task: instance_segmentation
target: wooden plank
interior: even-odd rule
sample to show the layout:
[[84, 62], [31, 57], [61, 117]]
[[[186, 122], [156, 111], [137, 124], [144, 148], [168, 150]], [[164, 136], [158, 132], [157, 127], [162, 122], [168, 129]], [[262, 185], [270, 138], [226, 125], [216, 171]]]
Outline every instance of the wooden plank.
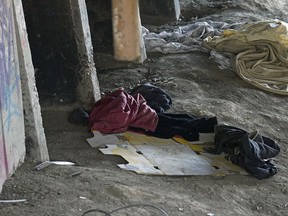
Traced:
[[146, 57], [146, 55], [141, 29], [141, 22], [139, 12], [139, 5], [138, 0], [112, 0], [112, 16], [113, 28], [114, 50], [114, 56], [116, 60], [125, 61], [134, 61], [143, 62]]

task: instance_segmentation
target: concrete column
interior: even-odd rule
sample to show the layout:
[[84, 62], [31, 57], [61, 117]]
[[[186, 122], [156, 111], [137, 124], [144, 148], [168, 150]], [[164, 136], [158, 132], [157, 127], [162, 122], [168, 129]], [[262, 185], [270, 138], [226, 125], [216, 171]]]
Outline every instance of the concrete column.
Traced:
[[79, 71], [77, 71], [78, 82], [77, 93], [77, 99], [81, 104], [85, 108], [90, 109], [95, 102], [100, 99], [100, 93], [99, 84], [93, 57], [93, 46], [92, 46], [90, 30], [85, 0], [69, 0], [71, 9], [71, 13], [75, 35], [78, 52], [78, 56], [80, 64], [79, 67]]
[[114, 50], [114, 55], [115, 59], [122, 61], [132, 61], [143, 62], [146, 58], [146, 53], [142, 35], [141, 28], [141, 22], [139, 12], [139, 4], [138, 0], [112, 0], [112, 16], [113, 28]]
[[30, 48], [27, 35], [26, 26], [25, 22], [23, 9], [21, 0], [14, 0], [14, 6], [15, 26], [17, 45], [20, 71], [22, 91], [24, 114], [25, 135], [26, 141], [27, 152], [31, 157], [35, 161], [44, 161], [49, 160], [49, 157], [46, 143], [46, 139], [42, 123], [42, 119], [37, 89], [36, 86], [34, 73], [34, 69], [32, 61]]

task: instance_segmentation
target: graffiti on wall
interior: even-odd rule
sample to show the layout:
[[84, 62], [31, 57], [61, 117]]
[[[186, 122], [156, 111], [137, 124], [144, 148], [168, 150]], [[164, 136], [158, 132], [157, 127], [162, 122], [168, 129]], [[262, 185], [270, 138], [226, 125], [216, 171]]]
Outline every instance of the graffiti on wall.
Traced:
[[[6, 151], [4, 137], [3, 131], [0, 123], [0, 188], [2, 183], [4, 179], [5, 180], [9, 171], [8, 170], [8, 163]], [[0, 121], [2, 117], [0, 111]]]
[[0, 3], [0, 187], [4, 180], [7, 178], [9, 170], [8, 171], [7, 148], [6, 137], [9, 137], [10, 133], [9, 132], [12, 128], [11, 124], [12, 118], [22, 116], [22, 108], [21, 104], [17, 103], [21, 97], [20, 82], [20, 75], [17, 67], [15, 48], [16, 43], [13, 30], [14, 28], [13, 18], [12, 1], [8, 0], [1, 0]]
[[[15, 65], [16, 65], [15, 58], [15, 45], [13, 27], [13, 17], [11, 0], [9, 5], [7, 0], [1, 0], [0, 3], [0, 107], [2, 112], [2, 117], [5, 119], [2, 119], [3, 126], [8, 128], [9, 131], [11, 124], [11, 118], [14, 116], [21, 116], [22, 114], [21, 106], [12, 98], [14, 97], [19, 98], [20, 90], [20, 76]], [[3, 113], [5, 111], [5, 116]]]

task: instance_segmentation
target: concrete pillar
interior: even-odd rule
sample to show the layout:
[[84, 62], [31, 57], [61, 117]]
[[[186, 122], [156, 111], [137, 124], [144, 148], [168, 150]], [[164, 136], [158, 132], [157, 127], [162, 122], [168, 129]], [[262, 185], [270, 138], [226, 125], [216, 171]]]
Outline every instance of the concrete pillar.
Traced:
[[116, 60], [125, 61], [132, 61], [143, 62], [146, 58], [146, 53], [143, 39], [141, 29], [141, 22], [139, 12], [139, 5], [138, 0], [112, 0], [112, 16], [113, 28], [114, 50], [114, 56]]
[[78, 56], [80, 64], [79, 67], [79, 71], [76, 71], [78, 79], [77, 95], [77, 99], [81, 104], [85, 108], [90, 109], [95, 102], [100, 99], [100, 93], [99, 84], [93, 57], [93, 46], [92, 46], [90, 30], [85, 0], [69, 0], [71, 9], [71, 14], [78, 52]]
[[15, 26], [17, 45], [20, 71], [23, 103], [24, 115], [25, 134], [27, 151], [30, 155], [33, 160], [38, 162], [42, 161], [49, 160], [49, 157], [46, 143], [46, 139], [42, 123], [42, 119], [37, 89], [36, 86], [34, 73], [34, 69], [32, 61], [30, 48], [27, 35], [26, 27], [23, 10], [22, 4], [22, 0], [14, 0], [14, 8]]

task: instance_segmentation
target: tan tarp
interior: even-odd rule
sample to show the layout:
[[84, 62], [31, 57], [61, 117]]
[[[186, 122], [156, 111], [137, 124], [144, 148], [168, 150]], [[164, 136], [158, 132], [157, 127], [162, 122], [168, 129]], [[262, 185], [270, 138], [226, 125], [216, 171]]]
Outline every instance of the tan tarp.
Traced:
[[264, 21], [247, 24], [236, 30], [226, 29], [220, 37], [207, 37], [203, 43], [204, 47], [217, 50], [218, 51], [228, 52], [236, 54], [236, 60], [235, 64], [236, 68], [236, 72], [242, 79], [255, 86], [271, 92], [284, 95], [288, 95], [288, 24], [282, 21], [276, 20]]

